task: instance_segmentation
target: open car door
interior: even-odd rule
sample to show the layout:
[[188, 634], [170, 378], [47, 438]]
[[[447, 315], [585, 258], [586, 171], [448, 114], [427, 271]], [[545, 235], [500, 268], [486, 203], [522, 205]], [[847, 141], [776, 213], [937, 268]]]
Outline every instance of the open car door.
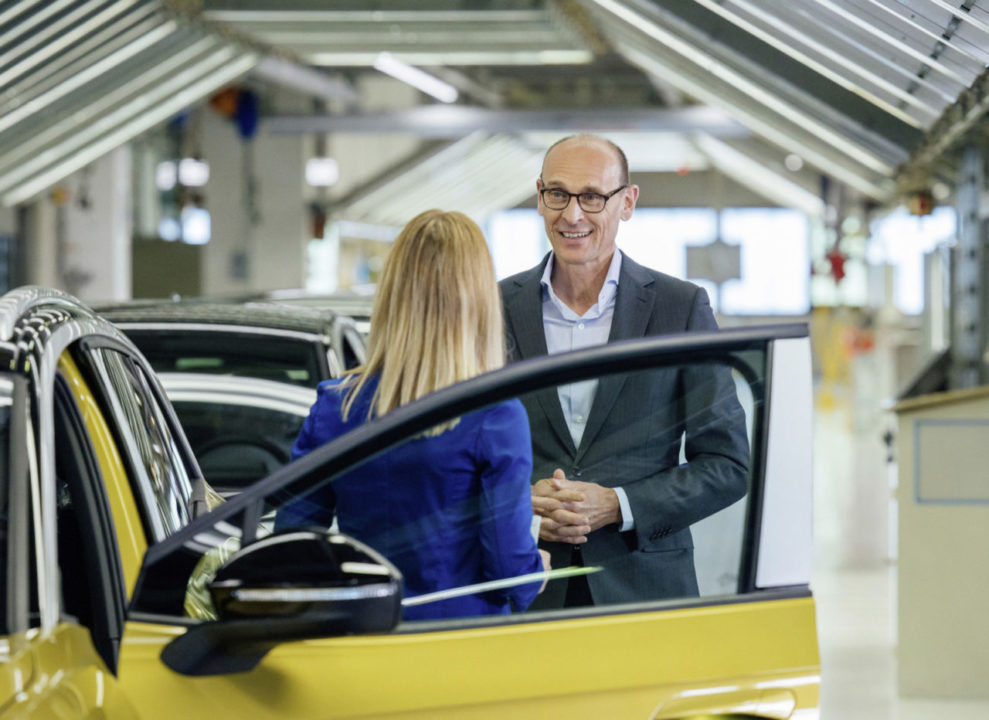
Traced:
[[[537, 716], [579, 718], [817, 717], [819, 666], [814, 604], [809, 585], [811, 566], [811, 367], [806, 325], [794, 325], [635, 340], [523, 362], [442, 390], [365, 425], [285, 467], [148, 550], [129, 609], [119, 664], [119, 682], [145, 718], [288, 717], [528, 718]], [[671, 467], [643, 467], [643, 482], [666, 482], [696, 462], [731, 462], [745, 482], [735, 500], [715, 512], [682, 510], [689, 532], [669, 548], [660, 529], [637, 546], [629, 535], [624, 552], [600, 555], [581, 569], [553, 568], [556, 574], [585, 573], [596, 597], [634, 553], [688, 552], [696, 569], [696, 589], [678, 596], [664, 594], [614, 601], [603, 589], [597, 605], [434, 620], [409, 620], [409, 608], [423, 599], [402, 597], [402, 577], [381, 548], [317, 528], [273, 532], [277, 512], [421, 437], [430, 428], [515, 397], [531, 415], [556, 398], [560, 387], [590, 381], [598, 383], [595, 404], [612, 393], [632, 392], [642, 399], [640, 410], [596, 431], [635, 441], [650, 452], [627, 452], [582, 471], [588, 475], [645, 464], [658, 454], [675, 458]], [[720, 458], [717, 445], [695, 452], [690, 433], [721, 428], [728, 422], [742, 435], [748, 457]], [[414, 544], [436, 540], [412, 528], [387, 528]], [[544, 594], [570, 579], [553, 576]], [[654, 519], [636, 516], [641, 531]], [[397, 472], [387, 483], [411, 482]], [[449, 593], [479, 591], [444, 588]]]

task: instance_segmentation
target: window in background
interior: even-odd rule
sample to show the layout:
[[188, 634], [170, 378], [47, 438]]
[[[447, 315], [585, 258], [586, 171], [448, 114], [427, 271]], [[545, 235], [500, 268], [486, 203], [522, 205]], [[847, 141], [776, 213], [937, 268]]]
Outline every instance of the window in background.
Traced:
[[871, 233], [866, 252], [866, 258], [871, 265], [891, 264], [895, 269], [893, 295], [896, 306], [902, 313], [917, 315], [924, 311], [924, 255], [934, 250], [938, 245], [954, 238], [956, 233], [956, 213], [953, 207], [938, 207], [930, 215], [922, 216], [911, 215], [906, 208], [901, 208], [871, 223], [870, 228]]
[[[803, 213], [785, 208], [738, 208], [722, 212], [722, 240], [728, 244], [741, 246], [741, 278], [723, 283], [720, 308], [717, 285], [704, 278], [688, 278], [707, 290], [715, 310], [727, 315], [803, 314], [809, 311], [809, 221]], [[637, 262], [675, 277], [686, 278], [686, 247], [707, 245], [717, 238], [718, 214], [713, 208], [638, 208], [630, 221], [622, 224], [618, 237], [618, 246]], [[542, 219], [535, 210], [518, 209], [495, 214], [488, 223], [487, 232], [498, 277], [502, 278], [536, 265], [548, 249]]]
[[496, 276], [499, 280], [535, 266], [549, 250], [542, 217], [533, 209], [512, 209], [493, 214], [486, 224], [485, 233], [492, 255]]
[[[835, 249], [835, 238], [840, 230], [835, 227], [826, 227], [824, 223], [817, 223], [810, 234], [811, 266], [814, 270], [810, 280], [810, 292], [811, 302], [814, 307], [862, 307], [868, 304], [869, 274], [865, 259], [866, 238], [860, 228], [853, 233], [844, 231], [839, 244]], [[836, 281], [833, 264], [828, 255], [836, 251], [840, 254], [838, 261], [843, 277]]]
[[763, 314], [804, 314], [809, 312], [809, 222], [807, 216], [799, 211], [782, 208], [735, 208], [722, 211], [722, 238], [727, 243], [741, 245], [741, 280], [725, 283], [722, 293], [723, 313], [734, 315]]

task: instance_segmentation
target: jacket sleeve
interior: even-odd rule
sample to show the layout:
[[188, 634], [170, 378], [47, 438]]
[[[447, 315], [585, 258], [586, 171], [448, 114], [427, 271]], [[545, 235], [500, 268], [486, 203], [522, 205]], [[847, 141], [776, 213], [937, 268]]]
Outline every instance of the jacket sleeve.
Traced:
[[[739, 500], [746, 494], [749, 459], [749, 445], [744, 412], [738, 400], [733, 377], [728, 366], [698, 364], [682, 367], [676, 374], [677, 430], [683, 432], [685, 463], [667, 468], [623, 486], [627, 495], [634, 519], [637, 545], [642, 548], [652, 545]], [[697, 288], [686, 329], [690, 331], [718, 329], [705, 290]]]
[[[480, 532], [485, 580], [509, 578], [542, 570], [542, 563], [531, 530], [533, 516], [530, 485], [532, 461], [529, 425], [524, 409], [518, 400], [512, 400], [489, 410], [480, 428], [477, 451], [481, 465], [480, 480]], [[525, 610], [536, 596], [541, 583], [537, 581], [497, 591], [501, 596], [508, 599], [516, 611]]]

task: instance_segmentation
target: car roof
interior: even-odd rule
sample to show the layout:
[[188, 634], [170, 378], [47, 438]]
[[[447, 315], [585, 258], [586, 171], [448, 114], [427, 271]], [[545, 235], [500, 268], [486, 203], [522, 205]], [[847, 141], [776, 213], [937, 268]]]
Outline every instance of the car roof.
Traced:
[[91, 330], [98, 331], [118, 339], [124, 339], [124, 334], [96, 314], [90, 307], [73, 296], [60, 290], [35, 286], [23, 286], [11, 290], [0, 296], [0, 342], [13, 344], [20, 335], [42, 332], [48, 336], [58, 324], [68, 322], [84, 323]]
[[265, 302], [230, 302], [197, 300], [161, 301], [140, 300], [132, 302], [109, 305], [96, 305], [95, 309], [101, 316], [117, 324], [142, 323], [174, 324], [179, 323], [254, 327], [259, 327], [327, 335], [341, 321], [349, 324], [350, 320], [330, 309], [295, 306]]

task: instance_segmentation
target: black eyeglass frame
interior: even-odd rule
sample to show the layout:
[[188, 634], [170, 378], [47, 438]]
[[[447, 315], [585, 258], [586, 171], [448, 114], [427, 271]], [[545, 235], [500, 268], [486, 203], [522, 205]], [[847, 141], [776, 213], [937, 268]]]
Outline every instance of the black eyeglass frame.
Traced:
[[[576, 197], [578, 204], [583, 212], [593, 214], [597, 214], [604, 211], [608, 201], [618, 193], [629, 187], [629, 184], [623, 184], [612, 192], [605, 194], [593, 192], [571, 193], [563, 189], [554, 187], [550, 188], [544, 187], [539, 190], [541, 200], [548, 209], [556, 211], [562, 211], [567, 209], [572, 199]], [[564, 193], [568, 195], [567, 202], [561, 207], [553, 207], [546, 202], [545, 195], [548, 192]], [[581, 198], [588, 196], [604, 197], [604, 201], [600, 209], [594, 210], [585, 208]]]

